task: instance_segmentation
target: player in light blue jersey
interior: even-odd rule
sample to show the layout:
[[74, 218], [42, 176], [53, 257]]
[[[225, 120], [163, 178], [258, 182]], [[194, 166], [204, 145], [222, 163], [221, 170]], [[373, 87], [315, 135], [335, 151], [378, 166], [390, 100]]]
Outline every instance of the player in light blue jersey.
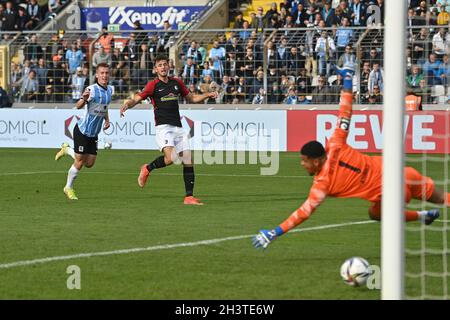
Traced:
[[75, 104], [77, 109], [85, 108], [85, 112], [76, 125], [73, 131], [74, 149], [70, 148], [68, 144], [64, 143], [61, 149], [55, 156], [55, 160], [59, 160], [63, 155], [69, 155], [74, 158], [74, 162], [68, 172], [67, 183], [63, 190], [69, 200], [78, 200], [75, 192], [73, 188], [73, 183], [82, 167], [90, 168], [95, 164], [97, 152], [98, 135], [102, 129], [105, 130], [110, 127], [108, 107], [115, 89], [108, 84], [110, 73], [109, 67], [106, 63], [102, 63], [97, 66], [96, 73], [96, 83], [87, 87], [79, 101]]

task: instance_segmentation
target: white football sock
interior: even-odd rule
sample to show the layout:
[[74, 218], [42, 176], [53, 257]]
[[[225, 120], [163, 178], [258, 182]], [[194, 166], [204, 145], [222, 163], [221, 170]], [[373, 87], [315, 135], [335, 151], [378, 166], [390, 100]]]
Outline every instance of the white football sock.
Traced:
[[67, 188], [72, 188], [73, 183], [75, 179], [76, 179], [79, 172], [79, 170], [73, 165], [69, 168], [67, 180], [66, 187]]
[[67, 147], [66, 150], [67, 155], [71, 156], [74, 160], [75, 158], [75, 156], [74, 149], [70, 147]]
[[427, 216], [427, 212], [429, 211], [425, 210], [423, 211], [417, 211], [419, 217], [423, 217]]

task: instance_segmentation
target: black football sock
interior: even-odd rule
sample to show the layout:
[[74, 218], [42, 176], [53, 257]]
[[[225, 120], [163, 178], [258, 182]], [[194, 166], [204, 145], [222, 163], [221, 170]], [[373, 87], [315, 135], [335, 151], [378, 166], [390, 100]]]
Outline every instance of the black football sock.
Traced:
[[147, 168], [149, 172], [155, 169], [162, 168], [166, 166], [164, 159], [164, 156], [161, 156], [157, 158], [152, 162], [147, 165]]
[[186, 196], [193, 196], [194, 184], [195, 180], [194, 169], [193, 167], [185, 167], [187, 166], [183, 167], [183, 174], [185, 186], [186, 194]]

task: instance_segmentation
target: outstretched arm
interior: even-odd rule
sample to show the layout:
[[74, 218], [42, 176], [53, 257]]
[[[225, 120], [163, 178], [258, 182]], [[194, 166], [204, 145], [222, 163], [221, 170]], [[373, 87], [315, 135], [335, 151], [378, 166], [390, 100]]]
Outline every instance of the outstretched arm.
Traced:
[[193, 103], [198, 103], [210, 98], [216, 99], [218, 95], [218, 93], [214, 91], [213, 92], [209, 92], [202, 94], [194, 94], [190, 93], [185, 97], [188, 102]]
[[324, 201], [326, 197], [327, 191], [325, 184], [318, 182], [314, 182], [313, 186], [312, 186], [308, 197], [301, 207], [296, 210], [283, 222], [273, 230], [261, 230], [253, 239], [253, 245], [257, 248], [262, 247], [264, 250], [273, 240], [299, 225], [308, 219], [318, 206]]
[[124, 117], [124, 113], [127, 112], [125, 111], [132, 108], [136, 105], [140, 103], [143, 99], [140, 95], [136, 94], [132, 99], [126, 100], [120, 110], [120, 117]]

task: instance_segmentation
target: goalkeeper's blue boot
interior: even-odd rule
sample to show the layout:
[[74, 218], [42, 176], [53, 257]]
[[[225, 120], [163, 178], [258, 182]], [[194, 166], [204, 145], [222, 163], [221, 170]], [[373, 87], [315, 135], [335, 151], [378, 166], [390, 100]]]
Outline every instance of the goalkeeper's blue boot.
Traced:
[[440, 213], [439, 209], [430, 209], [432, 210], [428, 210], [424, 218], [424, 221], [425, 225], [429, 225], [432, 224], [435, 219], [439, 218], [440, 214]]
[[346, 65], [342, 68], [336, 67], [336, 70], [337, 74], [341, 75], [343, 79], [343, 89], [352, 90], [353, 90], [353, 77], [355, 72], [354, 67], [355, 66], [348, 64], [350, 65]]

